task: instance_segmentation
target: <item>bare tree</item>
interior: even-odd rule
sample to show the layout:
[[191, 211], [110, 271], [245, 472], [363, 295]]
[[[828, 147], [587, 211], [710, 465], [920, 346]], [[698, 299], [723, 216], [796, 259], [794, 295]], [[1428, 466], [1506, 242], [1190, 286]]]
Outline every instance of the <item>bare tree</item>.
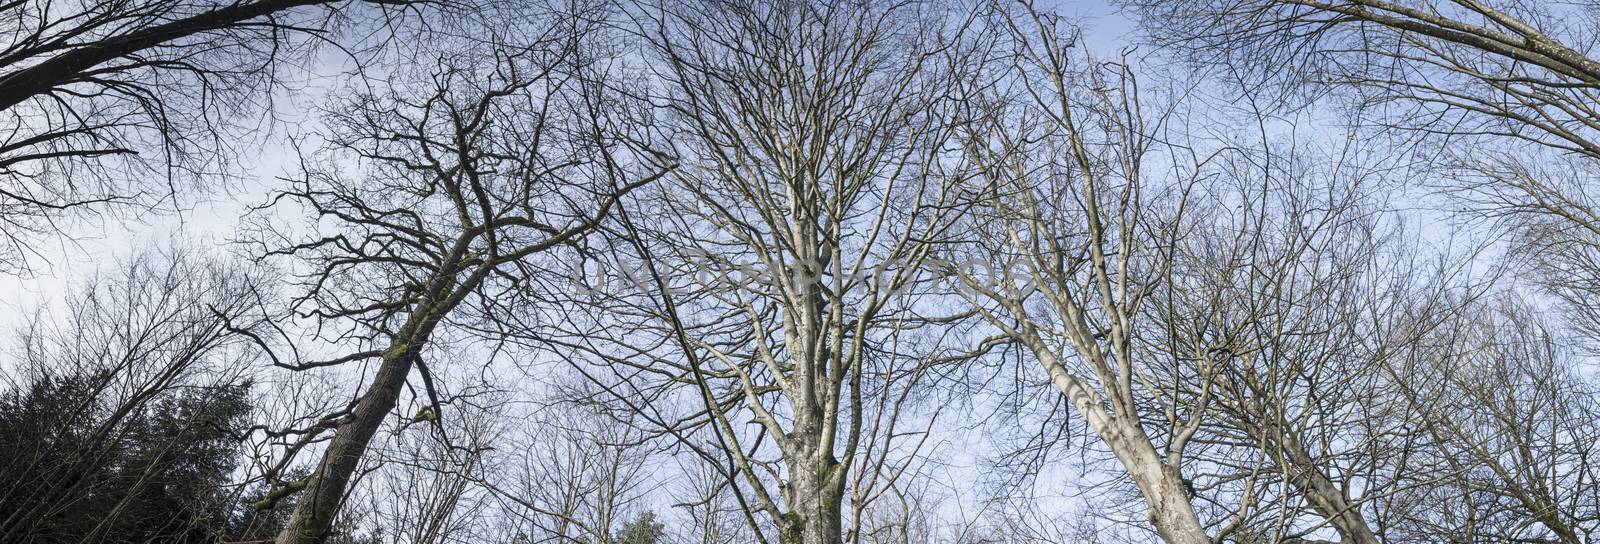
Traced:
[[416, 398], [437, 417], [447, 417], [427, 362], [437, 338], [486, 330], [540, 299], [545, 253], [576, 244], [597, 227], [623, 194], [662, 175], [665, 157], [642, 152], [627, 118], [636, 108], [607, 89], [605, 50], [596, 49], [597, 18], [537, 11], [502, 27], [489, 27], [455, 41], [462, 48], [438, 54], [436, 68], [401, 75], [391, 91], [361, 92], [329, 112], [325, 160], [308, 159], [303, 174], [274, 203], [299, 203], [323, 230], [306, 236], [266, 226], [250, 235], [264, 256], [291, 257], [299, 271], [291, 309], [340, 346], [354, 346], [347, 355], [313, 361], [298, 354], [275, 357], [276, 364], [298, 371], [354, 364], [374, 364], [370, 385], [344, 410], [303, 433], [307, 437], [333, 432], [310, 478], [294, 485], [304, 491], [278, 542], [320, 542], [325, 537], [369, 442], [398, 403], [416, 369], [423, 385]]
[[1376, 193], [1383, 192], [1381, 172], [1352, 158], [1363, 154], [1348, 144], [1330, 156], [1292, 141], [1226, 155], [1224, 175], [1214, 179], [1190, 205], [1195, 226], [1177, 247], [1173, 274], [1152, 300], [1152, 317], [1162, 325], [1144, 336], [1149, 350], [1175, 360], [1218, 360], [1220, 373], [1211, 384], [1184, 374], [1162, 377], [1175, 390], [1193, 396], [1210, 386], [1213, 408], [1195, 441], [1211, 447], [1190, 478], [1200, 483], [1204, 500], [1238, 506], [1236, 535], [1280, 539], [1314, 538], [1332, 528], [1343, 542], [1374, 543], [1383, 539], [1382, 526], [1371, 519], [1387, 497], [1417, 483], [1404, 465], [1408, 436], [1390, 439], [1405, 416], [1385, 404], [1396, 399], [1384, 390], [1392, 381], [1391, 368], [1423, 347], [1430, 335], [1459, 311], [1459, 300], [1475, 291], [1455, 284], [1458, 264], [1405, 245], [1405, 232], [1385, 219]]
[[540, 407], [539, 411], [523, 420], [537, 423], [509, 431], [486, 458], [493, 464], [474, 480], [492, 493], [503, 515], [514, 522], [509, 525], [519, 537], [533, 543], [610, 543], [628, 522], [644, 511], [641, 504], [652, 479], [648, 467], [650, 448], [641, 432], [609, 415], [597, 412], [596, 407], [560, 402]]
[[760, 541], [818, 544], [858, 540], [863, 507], [891, 492], [924, 443], [918, 383], [954, 351], [932, 343], [930, 318], [940, 310], [915, 296], [928, 282], [918, 269], [962, 205], [941, 159], [957, 107], [946, 91], [969, 62], [953, 38], [963, 24], [935, 3], [743, 2], [712, 0], [639, 8], [635, 25], [660, 67], [666, 128], [685, 164], [654, 191], [631, 201], [614, 252], [631, 282], [597, 293], [592, 314], [574, 311], [571, 345], [606, 363], [612, 374], [596, 377], [617, 401], [647, 415], [640, 420], [715, 467]]
[[1474, 214], [1505, 221], [1528, 251], [1554, 293], [1568, 300], [1576, 316], [1593, 324], [1594, 307], [1586, 301], [1600, 282], [1595, 263], [1600, 236], [1593, 169], [1600, 155], [1600, 62], [1595, 62], [1596, 4], [1589, 2], [1454, 0], [1443, 2], [1371, 0], [1328, 2], [1317, 0], [1259, 0], [1219, 2], [1204, 0], [1134, 0], [1126, 3], [1137, 10], [1157, 41], [1176, 47], [1210, 66], [1225, 68], [1244, 84], [1268, 83], [1290, 91], [1309, 91], [1313, 97], [1334, 91], [1351, 99], [1356, 122], [1395, 130], [1428, 145], [1417, 146], [1415, 155], [1454, 179], [1439, 184]]
[[[430, 416], [415, 419], [397, 429], [394, 446], [377, 448], [370, 457], [376, 473], [367, 477], [367, 498], [375, 518], [368, 521], [375, 533], [389, 541], [410, 544], [441, 544], [455, 542], [478, 542], [496, 535], [498, 528], [484, 519], [494, 513], [489, 493], [478, 484], [494, 468], [486, 465], [486, 458], [500, 441], [503, 421], [491, 406], [475, 407], [462, 402], [451, 405], [455, 417], [438, 420]], [[408, 427], [425, 427], [419, 433]]]
[[[1210, 67], [1221, 67], [1246, 84], [1267, 83], [1314, 98], [1330, 93], [1347, 99], [1357, 123], [1397, 133], [1420, 145], [1395, 150], [1421, 159], [1445, 180], [1434, 183], [1472, 216], [1491, 218], [1512, 234], [1515, 262], [1533, 265], [1521, 275], [1555, 296], [1590, 343], [1595, 329], [1593, 295], [1599, 273], [1592, 169], [1600, 155], [1596, 146], [1597, 68], [1593, 46], [1595, 6], [1591, 3], [1456, 0], [1448, 2], [1276, 0], [1233, 2], [1141, 0], [1126, 3], [1138, 10], [1155, 40], [1176, 47]], [[1404, 398], [1407, 410], [1385, 410], [1409, 427], [1393, 430], [1404, 452], [1414, 452], [1413, 485], [1380, 500], [1388, 511], [1373, 513], [1397, 530], [1411, 535], [1446, 534], [1455, 540], [1543, 538], [1578, 542], [1585, 505], [1556, 500], [1534, 508], [1516, 521], [1494, 516], [1507, 511], [1505, 505], [1489, 506], [1500, 493], [1467, 485], [1428, 485], [1429, 477], [1452, 483], [1498, 473], [1496, 486], [1525, 486], [1514, 471], [1495, 473], [1510, 466], [1501, 459], [1473, 464], [1493, 455], [1465, 435], [1485, 433], [1532, 452], [1558, 447], [1542, 438], [1537, 443], [1515, 436], [1515, 429], [1466, 429], [1434, 421], [1445, 410], [1475, 415], [1553, 406], [1538, 414], [1539, 423], [1560, 427], [1575, 407], [1517, 398], [1527, 386], [1510, 371], [1465, 371], [1474, 377], [1443, 384], [1436, 377], [1462, 375], [1452, 369], [1425, 366], [1395, 375], [1367, 400]], [[1518, 359], [1532, 359], [1530, 349], [1465, 338], [1438, 341], [1457, 350], [1461, 341], [1485, 351], [1522, 352]], [[1565, 379], [1551, 378], [1544, 396], [1571, 385]], [[1580, 464], [1541, 467], [1546, 475], [1562, 474]], [[1513, 491], [1514, 503], [1536, 497]], [[1413, 417], [1428, 421], [1420, 432], [1413, 426]], [[1517, 345], [1539, 344], [1525, 337]], [[1548, 450], [1548, 460], [1562, 455]]]
[[1579, 2], [1555, 4], [1518, 0], [1477, 0], [1423, 1], [1358, 0], [1335, 2], [1319, 0], [1132, 0], [1127, 2], [1151, 29], [1153, 39], [1194, 55], [1197, 60], [1226, 63], [1237, 77], [1318, 91], [1343, 90], [1388, 114], [1381, 118], [1417, 130], [1455, 136], [1504, 136], [1580, 153], [1594, 154], [1595, 85], [1600, 83], [1600, 64], [1592, 60], [1593, 3]]
[[676, 502], [673, 507], [682, 512], [686, 520], [687, 530], [675, 531], [670, 535], [674, 544], [732, 544], [754, 541], [758, 538], [750, 534], [754, 529], [746, 523], [743, 509], [733, 495], [725, 477], [726, 470], [721, 467], [714, 467], [702, 462], [691, 462], [680, 468], [678, 481], [682, 484], [673, 490], [672, 496]]
[[[1148, 371], [1155, 362], [1135, 359], [1145, 304], [1168, 274], [1186, 194], [1201, 173], [1175, 162], [1170, 172], [1145, 172], [1145, 166], [1164, 146], [1156, 138], [1162, 118], [1142, 103], [1135, 79], [1125, 66], [1074, 61], [1074, 33], [1055, 16], [1032, 9], [1003, 10], [995, 23], [1007, 29], [1013, 52], [994, 93], [969, 96], [992, 111], [964, 137], [969, 158], [980, 179], [985, 208], [972, 216], [972, 257], [951, 268], [960, 280], [958, 292], [1007, 340], [1025, 348], [1070, 405], [1112, 453], [1140, 492], [1150, 522], [1162, 540], [1174, 543], [1206, 543], [1212, 541], [1193, 503], [1195, 494], [1183, 472], [1189, 442], [1202, 425], [1211, 394], [1165, 398], [1152, 414], [1143, 400], [1163, 390]], [[1174, 160], [1188, 159], [1183, 151], [1168, 147]], [[1200, 372], [1210, 376], [1216, 367], [1202, 365]], [[1150, 180], [1166, 173], [1173, 178]]]
[[[66, 319], [38, 319], [22, 338], [14, 384], [0, 394], [0, 433], [41, 439], [0, 441], [0, 540], [119, 540], [123, 519], [150, 519], [132, 494], [165, 488], [186, 440], [204, 435], [206, 482], [181, 488], [186, 538], [306, 543], [368, 541], [588, 544], [829, 544], [1163, 542], [1187, 544], [1582, 543], [1600, 538], [1600, 394], [1589, 366], [1600, 335], [1600, 121], [1597, 4], [1493, 0], [1126, 0], [1156, 41], [1215, 73], [1147, 88], [1156, 71], [1090, 54], [1070, 21], [1026, 1], [694, 0], [516, 2], [135, 0], [100, 4], [0, 0], [0, 85], [0, 239], [8, 259], [76, 213], [172, 201], [198, 181], [222, 179], [251, 118], [319, 41], [342, 47], [358, 67], [297, 149], [299, 164], [238, 234], [256, 269], [179, 256], [144, 257], [68, 301]], [[1454, 212], [1508, 229], [1466, 251], [1390, 204], [1416, 186], [1447, 190]], [[1327, 98], [1349, 108], [1337, 142], [1308, 144], [1299, 124]], [[420, 12], [417, 40], [384, 26]], [[1241, 104], [1204, 102], [1215, 89], [1246, 94]], [[131, 450], [139, 463], [107, 462]]]

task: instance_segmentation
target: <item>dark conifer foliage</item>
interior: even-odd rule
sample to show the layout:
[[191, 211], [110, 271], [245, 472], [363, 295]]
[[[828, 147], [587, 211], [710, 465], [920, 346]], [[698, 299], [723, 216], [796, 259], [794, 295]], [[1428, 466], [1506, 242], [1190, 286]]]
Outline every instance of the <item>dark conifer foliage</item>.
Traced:
[[248, 383], [175, 392], [113, 421], [114, 413], [93, 398], [94, 386], [104, 376], [70, 375], [38, 378], [24, 388], [0, 395], [0, 511], [9, 540], [40, 542], [213, 542], [225, 533], [237, 508], [226, 482], [237, 467], [237, 435], [249, 418]]

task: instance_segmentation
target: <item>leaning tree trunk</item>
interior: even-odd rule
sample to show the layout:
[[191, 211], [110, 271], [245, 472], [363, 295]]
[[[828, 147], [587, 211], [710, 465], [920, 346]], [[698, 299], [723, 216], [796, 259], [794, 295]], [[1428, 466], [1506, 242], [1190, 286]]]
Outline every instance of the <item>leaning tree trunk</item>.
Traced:
[[1285, 466], [1291, 467], [1298, 473], [1289, 475], [1291, 483], [1340, 534], [1343, 544], [1378, 544], [1380, 541], [1356, 505], [1351, 503], [1340, 488], [1317, 467], [1313, 460], [1302, 447], [1300, 441], [1291, 435], [1284, 435], [1280, 450], [1271, 452], [1276, 461]]
[[[276, 544], [319, 544], [325, 541], [343, 501], [348, 488], [368, 445], [386, 417], [395, 407], [411, 370], [441, 317], [457, 305], [464, 296], [481, 282], [486, 270], [480, 268], [458, 286], [452, 274], [442, 272], [431, 282], [433, 295], [418, 304], [408, 320], [395, 335], [369, 388], [360, 398], [346, 420], [335, 428], [334, 436], [317, 467], [307, 481], [299, 502], [276, 539]], [[464, 243], [458, 245], [451, 261], [459, 261], [465, 247]]]
[[1074, 410], [1084, 417], [1094, 432], [1112, 451], [1138, 488], [1147, 507], [1148, 518], [1162, 540], [1168, 544], [1210, 544], [1211, 540], [1193, 508], [1191, 494], [1178, 468], [1165, 463], [1135, 415], [1124, 413], [1108, 413], [1101, 395], [1088, 385], [1074, 376], [1041, 346], [1035, 343], [1034, 347], [1053, 383], [1068, 399]]
[[386, 416], [396, 405], [416, 356], [416, 347], [398, 343], [386, 354], [368, 391], [360, 398], [347, 421], [336, 428], [334, 437], [319, 464], [308, 480], [300, 500], [276, 540], [276, 544], [310, 544], [324, 541], [341, 506], [345, 493], [367, 447]]
[[98, 66], [128, 55], [134, 55], [176, 40], [215, 30], [239, 27], [248, 21], [266, 17], [298, 7], [330, 3], [329, 0], [265, 0], [251, 3], [235, 3], [151, 27], [97, 41], [86, 47], [75, 48], [12, 73], [0, 78], [0, 111], [8, 110], [29, 99], [50, 92], [54, 88], [72, 81]]
[[1163, 541], [1169, 544], [1210, 544], [1211, 541], [1192, 506], [1192, 496], [1178, 469], [1164, 462], [1137, 420], [1130, 417], [1114, 416], [1107, 419], [1104, 427], [1096, 427], [1095, 431], [1113, 451], [1140, 491], [1146, 503], [1148, 518]]

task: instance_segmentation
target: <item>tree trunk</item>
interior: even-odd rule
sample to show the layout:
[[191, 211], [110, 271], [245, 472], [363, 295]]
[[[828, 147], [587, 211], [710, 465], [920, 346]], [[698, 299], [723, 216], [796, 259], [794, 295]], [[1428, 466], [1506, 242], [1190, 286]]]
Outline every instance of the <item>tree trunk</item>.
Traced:
[[1210, 539], [1193, 508], [1189, 487], [1183, 480], [1179, 469], [1165, 463], [1135, 416], [1131, 414], [1112, 414], [1107, 411], [1100, 394], [1066, 370], [1051, 353], [1036, 344], [1035, 350], [1055, 386], [1067, 397], [1074, 410], [1084, 417], [1097, 435], [1113, 452], [1140, 491], [1147, 506], [1147, 517], [1165, 543], [1172, 544], [1210, 544]]
[[829, 455], [822, 454], [820, 459], [809, 459], [789, 464], [792, 470], [791, 478], [783, 492], [787, 510], [779, 538], [780, 544], [838, 544], [842, 543], [843, 525], [842, 505], [845, 477], [845, 469]]
[[110, 37], [85, 47], [76, 48], [0, 78], [0, 112], [13, 107], [25, 100], [78, 77], [81, 73], [103, 63], [161, 45], [171, 41], [204, 32], [236, 26], [247, 21], [298, 7], [328, 3], [330, 0], [266, 0], [260, 2], [234, 4], [119, 36]]
[[316, 544], [324, 541], [339, 510], [347, 489], [367, 446], [387, 415], [395, 406], [415, 359], [417, 347], [399, 344], [390, 348], [367, 392], [359, 399], [347, 422], [338, 426], [333, 439], [307, 484], [298, 504], [276, 539], [276, 544]]
[[1112, 449], [1134, 481], [1147, 505], [1149, 520], [1163, 541], [1169, 544], [1210, 544], [1210, 539], [1193, 508], [1191, 494], [1178, 469], [1164, 463], [1138, 423], [1122, 417], [1112, 417], [1106, 430], [1095, 430]]

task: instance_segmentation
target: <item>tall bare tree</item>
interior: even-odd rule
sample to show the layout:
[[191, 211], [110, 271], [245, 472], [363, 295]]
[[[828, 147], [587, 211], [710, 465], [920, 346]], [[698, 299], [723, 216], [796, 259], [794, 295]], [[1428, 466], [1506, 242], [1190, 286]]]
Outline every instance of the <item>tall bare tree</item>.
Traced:
[[[1160, 538], [1171, 543], [1208, 543], [1212, 539], [1194, 505], [1194, 492], [1183, 471], [1190, 442], [1203, 423], [1211, 393], [1169, 397], [1153, 409], [1144, 401], [1162, 390], [1136, 346], [1145, 318], [1144, 305], [1169, 274], [1186, 196], [1202, 172], [1185, 166], [1186, 153], [1158, 139], [1163, 114], [1143, 103], [1135, 78], [1126, 66], [1075, 59], [1076, 31], [1052, 14], [1025, 7], [1000, 10], [994, 23], [1006, 29], [1010, 54], [996, 84], [979, 86], [968, 99], [990, 110], [964, 137], [968, 158], [980, 177], [976, 189], [985, 201], [982, 211], [972, 215], [972, 259], [962, 259], [951, 270], [959, 279], [958, 291], [1006, 340], [1026, 349], [1077, 414], [1113, 455], [1139, 491], [1150, 523]], [[1166, 149], [1171, 170], [1145, 170]], [[1209, 384], [1216, 369], [1202, 364], [1203, 381]]]
[[1406, 492], [1407, 507], [1396, 514], [1394, 538], [1418, 541], [1543, 541], [1573, 543], [1592, 541], [1600, 531], [1600, 501], [1596, 500], [1595, 458], [1597, 431], [1595, 416], [1597, 397], [1593, 378], [1585, 375], [1581, 358], [1548, 317], [1541, 318], [1527, 301], [1510, 292], [1472, 303], [1470, 308], [1430, 334], [1433, 343], [1398, 366], [1397, 396], [1416, 413], [1410, 421], [1429, 447], [1416, 451], [1420, 473], [1436, 480], [1434, 485], [1416, 486]]
[[544, 254], [577, 244], [604, 219], [623, 194], [663, 175], [666, 157], [642, 151], [629, 117], [638, 110], [607, 87], [607, 51], [598, 48], [598, 18], [536, 10], [453, 41], [460, 48], [440, 53], [428, 67], [399, 75], [390, 90], [358, 93], [328, 112], [327, 146], [320, 158], [308, 158], [303, 173], [273, 203], [298, 203], [321, 228], [309, 235], [265, 226], [250, 235], [264, 256], [289, 257], [297, 270], [292, 310], [327, 333], [326, 339], [352, 350], [339, 357], [314, 360], [295, 354], [276, 357], [277, 364], [299, 371], [335, 366], [372, 365], [371, 383], [343, 410], [308, 431], [310, 436], [333, 432], [309, 478], [293, 485], [304, 490], [278, 542], [322, 542], [370, 441], [401, 400], [414, 374], [422, 380], [417, 399], [436, 417], [446, 417], [427, 360], [437, 339], [488, 329], [541, 299], [540, 283], [550, 265]]
[[[1144, 336], [1150, 350], [1177, 360], [1202, 361], [1208, 355], [1221, 363], [1220, 374], [1211, 385], [1213, 408], [1195, 442], [1212, 446], [1193, 479], [1218, 485], [1203, 490], [1207, 501], [1240, 504], [1238, 532], [1260, 538], [1312, 538], [1331, 529], [1346, 543], [1381, 542], [1382, 526], [1371, 519], [1387, 497], [1417, 483], [1403, 463], [1409, 437], [1401, 429], [1406, 411], [1385, 405], [1397, 399], [1385, 391], [1397, 362], [1423, 348], [1433, 333], [1460, 311], [1458, 300], [1474, 291], [1460, 285], [1455, 261], [1415, 250], [1403, 229], [1386, 220], [1379, 196], [1384, 190], [1383, 170], [1359, 163], [1353, 143], [1330, 155], [1289, 140], [1260, 149], [1229, 153], [1224, 176], [1213, 179], [1191, 206], [1196, 227], [1177, 245], [1174, 271], [1152, 302], [1153, 318], [1162, 324]], [[1175, 389], [1194, 396], [1209, 384], [1180, 374], [1162, 379]]]
[[[818, 544], [858, 541], [861, 508], [889, 492], [924, 442], [911, 409], [922, 401], [916, 386], [945, 355], [923, 335], [939, 308], [913, 295], [926, 284], [919, 268], [963, 204], [942, 158], [957, 109], [947, 90], [969, 61], [953, 41], [963, 22], [932, 1], [876, 4], [847, 1], [749, 2], [709, 0], [638, 8], [637, 27], [659, 67], [665, 127], [684, 163], [663, 185], [630, 203], [616, 253], [632, 281], [590, 303], [605, 310], [583, 320], [597, 329], [572, 331], [573, 342], [610, 365], [615, 399], [644, 409], [655, 431], [672, 434], [716, 467], [761, 541]], [[609, 348], [594, 337], [623, 340]]]
[[[1531, 266], [1518, 276], [1552, 293], [1591, 343], [1595, 329], [1594, 286], [1600, 285], [1596, 195], [1591, 172], [1599, 159], [1596, 107], [1600, 106], [1594, 3], [1452, 0], [1443, 2], [1256, 0], [1241, 2], [1138, 0], [1126, 3], [1138, 11], [1155, 40], [1189, 54], [1203, 66], [1227, 68], [1235, 79], [1317, 99], [1330, 94], [1353, 106], [1351, 120], [1407, 138], [1413, 147], [1393, 149], [1421, 159], [1439, 179], [1434, 184], [1472, 217], [1488, 217], [1511, 234], [1514, 261]], [[1439, 375], [1439, 368], [1399, 374], [1387, 387], [1417, 406], [1406, 419], [1432, 417], [1446, 409], [1474, 415], [1503, 413], [1523, 386], [1496, 377], [1494, 372], [1444, 385], [1428, 379]], [[1409, 494], [1410, 506], [1387, 500], [1384, 503], [1401, 510], [1432, 502], [1461, 506], [1465, 511], [1429, 514], [1445, 521], [1437, 529], [1456, 538], [1553, 538], [1573, 542], [1578, 534], [1561, 526], [1545, 526], [1547, 533], [1534, 537], [1516, 535], [1480, 524], [1498, 507], [1478, 507], [1472, 486], [1422, 486]], [[1480, 451], [1428, 431], [1407, 433], [1406, 442], [1425, 449], [1434, 463], [1457, 466], [1461, 471], [1486, 470], [1469, 464], [1462, 453]], [[1523, 520], [1583, 519], [1582, 506], [1555, 500]], [[1559, 425], [1569, 408], [1544, 411], [1544, 423]], [[1541, 450], [1548, 443], [1508, 439], [1527, 451]], [[1494, 396], [1470, 393], [1492, 384], [1505, 390]], [[1404, 512], [1384, 512], [1383, 517], [1407, 517]]]
[[625, 414], [620, 421], [592, 406], [563, 401], [541, 405], [534, 414], [517, 417], [534, 425], [508, 428], [485, 456], [488, 464], [472, 480], [490, 492], [500, 513], [507, 519], [506, 530], [532, 542], [569, 543], [610, 543], [628, 522], [646, 511], [643, 502], [656, 478], [647, 465], [662, 459], [651, 459], [652, 447], [643, 433], [629, 424]]
[[[478, 482], [495, 469], [485, 457], [496, 449], [504, 430], [504, 422], [492, 405], [479, 405], [463, 401], [450, 405], [453, 417], [447, 419], [417, 418], [399, 428], [393, 446], [375, 448], [370, 457], [375, 473], [368, 476], [365, 497], [371, 503], [367, 510], [372, 513], [373, 532], [388, 541], [409, 544], [437, 544], [486, 540], [499, 537], [500, 526], [489, 519], [494, 514], [492, 497]], [[472, 401], [481, 401], [484, 394], [472, 395]]]
[[1349, 99], [1357, 123], [1395, 130], [1420, 142], [1416, 155], [1453, 179], [1439, 182], [1475, 214], [1505, 221], [1526, 248], [1554, 293], [1566, 299], [1577, 317], [1594, 327], [1595, 307], [1587, 301], [1600, 283], [1600, 270], [1593, 266], [1600, 254], [1600, 213], [1592, 173], [1600, 157], [1600, 64], [1596, 59], [1596, 4], [1587, 1], [1558, 3], [1515, 0], [1388, 1], [1254, 0], [1235, 2], [1200, 0], [1130, 0], [1156, 41], [1190, 54], [1204, 66], [1225, 68], [1246, 85], [1263, 84], [1316, 97], [1332, 93]]

